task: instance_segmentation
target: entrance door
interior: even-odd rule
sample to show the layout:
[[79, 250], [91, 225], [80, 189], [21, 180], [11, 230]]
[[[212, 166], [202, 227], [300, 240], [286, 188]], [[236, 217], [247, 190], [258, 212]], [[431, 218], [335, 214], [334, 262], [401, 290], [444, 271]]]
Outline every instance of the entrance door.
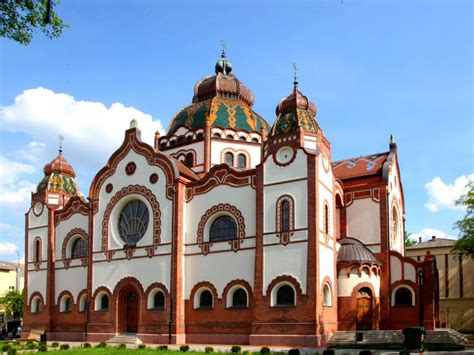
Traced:
[[126, 304], [125, 305], [125, 331], [128, 332], [136, 333], [138, 329], [138, 296], [135, 291], [131, 291], [126, 295], [125, 300]]
[[357, 330], [372, 330], [372, 302], [371, 293], [370, 289], [366, 288], [362, 288], [357, 295], [357, 308], [356, 312]]

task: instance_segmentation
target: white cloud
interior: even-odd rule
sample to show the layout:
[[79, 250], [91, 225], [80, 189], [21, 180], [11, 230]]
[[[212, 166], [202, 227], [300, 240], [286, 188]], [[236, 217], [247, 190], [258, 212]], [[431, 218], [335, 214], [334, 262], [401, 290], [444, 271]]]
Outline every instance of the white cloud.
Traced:
[[6, 241], [4, 242], [0, 242], [0, 255], [12, 255], [16, 253], [18, 249], [18, 247], [14, 244], [10, 242]]
[[[132, 107], [128, 107], [119, 102], [107, 107], [101, 102], [81, 101], [67, 94], [54, 92], [40, 87], [27, 90], [15, 97], [13, 104], [0, 107], [0, 123], [3, 130], [26, 133], [35, 140], [29, 148], [37, 151], [44, 148], [43, 144], [46, 144], [49, 157], [41, 164], [44, 164], [53, 159], [58, 145], [58, 135], [61, 134], [64, 138], [64, 156], [71, 162], [81, 162], [85, 168], [93, 168], [97, 170], [106, 162], [111, 153], [117, 149], [123, 140], [124, 132], [129, 126], [131, 120], [136, 119], [142, 134], [142, 139], [149, 144], [153, 144], [154, 134], [157, 130], [164, 134], [163, 126], [159, 120], [153, 120], [151, 116]], [[24, 151], [28, 156], [28, 150]], [[25, 155], [21, 156], [26, 159]]]
[[21, 174], [30, 173], [34, 173], [35, 169], [32, 165], [14, 161], [8, 159], [0, 154], [0, 184], [5, 185], [9, 184], [13, 184], [18, 181]]
[[15, 152], [14, 155], [18, 159], [27, 161], [37, 165], [45, 164], [47, 159], [45, 155], [46, 149], [46, 144], [36, 141], [31, 141], [28, 145], [21, 149]]
[[432, 212], [437, 212], [442, 209], [462, 209], [462, 206], [456, 206], [455, 203], [461, 195], [466, 194], [468, 190], [466, 186], [469, 181], [474, 181], [474, 173], [467, 176], [463, 175], [455, 179], [454, 184], [448, 184], [443, 182], [440, 177], [436, 177], [431, 181], [425, 184], [425, 189], [428, 195], [428, 201], [425, 205], [426, 208]]
[[436, 238], [457, 239], [456, 237], [439, 230], [431, 228], [425, 228], [420, 231], [417, 233], [413, 233], [408, 237], [416, 242], [418, 242], [420, 237], [422, 238], [422, 241], [424, 241], [432, 239], [432, 236], [436, 236]]
[[35, 169], [33, 165], [23, 163], [10, 160], [0, 154], [0, 204], [8, 208], [16, 208], [24, 210], [29, 205], [32, 191], [35, 191], [36, 185], [24, 178], [24, 175], [34, 173]]

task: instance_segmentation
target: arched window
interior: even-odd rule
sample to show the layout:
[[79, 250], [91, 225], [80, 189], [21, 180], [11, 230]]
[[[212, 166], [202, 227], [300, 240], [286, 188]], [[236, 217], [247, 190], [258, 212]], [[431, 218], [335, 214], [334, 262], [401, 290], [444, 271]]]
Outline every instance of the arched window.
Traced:
[[325, 234], [329, 234], [329, 208], [327, 203], [324, 204], [323, 218], [324, 228], [324, 232]]
[[276, 203], [276, 230], [280, 233], [292, 231], [294, 228], [294, 201], [292, 197], [288, 195], [284, 195], [279, 197]]
[[230, 166], [233, 166], [234, 164], [234, 157], [233, 153], [229, 152], [228, 152], [226, 153], [225, 154], [225, 163]]
[[198, 133], [196, 137], [198, 139], [202, 139], [203, 137], [203, 133]]
[[40, 262], [41, 260], [41, 240], [39, 237], [35, 240], [34, 245], [34, 262]]
[[119, 234], [123, 241], [128, 245], [135, 245], [144, 235], [147, 229], [149, 222], [149, 212], [145, 203], [140, 200], [133, 200], [124, 207], [120, 213], [118, 224]]
[[294, 291], [292, 287], [288, 285], [282, 285], [278, 290], [276, 296], [276, 305], [279, 306], [291, 306], [295, 305], [295, 295]]
[[237, 288], [239, 289], [235, 290], [232, 296], [232, 307], [239, 308], [243, 308], [247, 307], [247, 295], [246, 291], [242, 288]]
[[109, 308], [109, 298], [107, 294], [102, 294], [101, 298], [100, 299], [99, 310], [108, 310]]
[[186, 137], [186, 140], [189, 142], [193, 140], [193, 136], [191, 135], [190, 135]]
[[240, 136], [239, 139], [241, 141], [247, 141], [247, 138], [244, 136]]
[[329, 285], [329, 284], [326, 283], [323, 288], [323, 306], [328, 306], [326, 307], [332, 306], [332, 298], [331, 289]]
[[255, 143], [259, 143], [259, 140], [256, 138], [252, 138], [252, 142]]
[[233, 140], [234, 139], [233, 135], [230, 135], [230, 134], [226, 136], [226, 139]]
[[87, 297], [85, 294], [81, 296], [79, 302], [79, 312], [84, 312], [86, 311], [86, 307]]
[[214, 133], [213, 137], [216, 138], [221, 138], [221, 135], [218, 133]]
[[66, 312], [70, 312], [71, 310], [71, 299], [69, 296], [65, 296], [61, 299], [60, 306], [60, 311], [64, 313]]
[[203, 308], [204, 309], [208, 308], [212, 308], [213, 304], [213, 298], [212, 294], [209, 290], [206, 290], [202, 291], [199, 297], [199, 308]]
[[397, 306], [412, 306], [413, 304], [412, 293], [409, 289], [405, 287], [400, 287], [402, 288], [397, 289], [395, 293], [395, 301], [394, 305]]
[[83, 238], [77, 238], [73, 243], [71, 250], [71, 258], [81, 258], [87, 256], [87, 244]]
[[239, 154], [238, 157], [238, 167], [241, 168], [246, 168], [246, 156], [243, 154]]
[[209, 234], [209, 240], [212, 242], [233, 239], [237, 237], [237, 226], [235, 220], [231, 217], [227, 215], [219, 217], [212, 223]]
[[187, 153], [185, 159], [185, 165], [188, 167], [192, 167], [194, 164], [194, 158], [193, 153]]
[[42, 305], [40, 297], [37, 296], [33, 298], [31, 305], [31, 313], [37, 313], [41, 312], [42, 308]]
[[290, 227], [289, 228], [290, 216], [289, 200], [284, 200], [281, 205], [281, 231], [285, 232], [289, 231]]
[[161, 291], [157, 291], [159, 292], [156, 292], [153, 298], [153, 308], [158, 309], [163, 309], [165, 306], [165, 297], [163, 292]]

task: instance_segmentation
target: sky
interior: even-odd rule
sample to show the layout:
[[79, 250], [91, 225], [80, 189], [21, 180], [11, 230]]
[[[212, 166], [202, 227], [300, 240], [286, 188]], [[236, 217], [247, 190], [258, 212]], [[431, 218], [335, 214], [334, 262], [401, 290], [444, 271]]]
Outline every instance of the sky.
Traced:
[[474, 180], [473, 105], [473, 1], [464, 0], [389, 0], [223, 1], [81, 0], [63, 0], [55, 11], [69, 26], [59, 38], [50, 40], [37, 32], [31, 44], [25, 46], [0, 38], [0, 259], [15, 261], [24, 254], [24, 214], [30, 206], [30, 195], [43, 175], [42, 167], [57, 155], [59, 133], [64, 137], [64, 156], [75, 168], [80, 189], [87, 197], [91, 180], [120, 144], [131, 119], [137, 119], [145, 141], [151, 144], [155, 130], [165, 133], [174, 114], [192, 101], [194, 84], [204, 76], [212, 75], [224, 40], [235, 75], [253, 91], [255, 99], [254, 109], [273, 125], [276, 104], [292, 90], [293, 62], [298, 66], [299, 89], [318, 106], [317, 119], [332, 147], [332, 159], [336, 160], [387, 151], [391, 133], [397, 144], [405, 201], [406, 230], [414, 237], [458, 237], [452, 224], [463, 217], [465, 211], [454, 203], [465, 192], [467, 180]]

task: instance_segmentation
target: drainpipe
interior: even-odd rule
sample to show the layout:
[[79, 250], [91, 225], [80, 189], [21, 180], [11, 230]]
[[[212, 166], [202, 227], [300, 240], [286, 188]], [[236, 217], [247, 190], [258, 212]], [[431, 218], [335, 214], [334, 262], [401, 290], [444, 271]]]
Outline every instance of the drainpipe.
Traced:
[[171, 249], [170, 276], [170, 292], [169, 311], [168, 334], [168, 343], [171, 344], [172, 342], [172, 327], [174, 298], [173, 277], [174, 254], [175, 252], [175, 242], [174, 244], [176, 230], [175, 227], [175, 217], [176, 195], [176, 187], [173, 187], [173, 197], [172, 220], [172, 234], [171, 239], [172, 237], [171, 243], [172, 251]]

